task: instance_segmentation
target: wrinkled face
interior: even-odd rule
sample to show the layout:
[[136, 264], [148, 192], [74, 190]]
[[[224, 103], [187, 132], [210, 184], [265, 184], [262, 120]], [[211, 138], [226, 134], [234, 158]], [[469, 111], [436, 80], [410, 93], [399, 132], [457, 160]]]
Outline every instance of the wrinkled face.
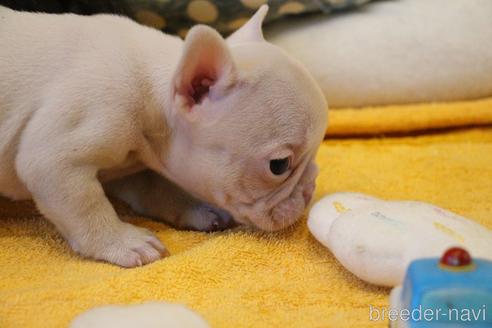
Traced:
[[[287, 58], [283, 58], [284, 54], [270, 46], [264, 46], [261, 52], [250, 49], [238, 49], [235, 58], [240, 69], [244, 60], [245, 70], [240, 73], [241, 84], [219, 103], [209, 103], [204, 105], [221, 106], [224, 114], [211, 125], [200, 131], [200, 140], [207, 140], [201, 147], [209, 148], [207, 161], [221, 172], [215, 171], [209, 183], [213, 202], [231, 212], [238, 222], [254, 225], [264, 230], [277, 230], [292, 224], [302, 213], [311, 198], [317, 173], [314, 157], [325, 132], [327, 120], [326, 113], [327, 107], [323, 97], [314, 83], [303, 69]], [[261, 59], [268, 62], [251, 66], [251, 62], [255, 62]], [[274, 53], [265, 55], [268, 50]]]
[[176, 118], [175, 129], [175, 135], [173, 151], [179, 159], [171, 167], [176, 177], [175, 181], [189, 192], [230, 212], [238, 222], [269, 231], [281, 229], [292, 224], [300, 217], [311, 198], [317, 173], [314, 157], [324, 135], [327, 123], [327, 106], [321, 91], [301, 65], [290, 58], [283, 51], [265, 42], [254, 44], [235, 45], [229, 49], [234, 65], [234, 72], [224, 71], [217, 73], [203, 70], [190, 80], [188, 97], [180, 99], [190, 107], [187, 113]]
[[322, 94], [312, 80], [301, 67], [272, 46], [264, 45], [263, 50], [272, 50], [271, 56], [262, 55], [262, 59], [268, 58], [268, 63], [252, 64], [258, 59], [256, 54], [244, 48], [239, 56], [240, 46], [236, 59], [239, 70], [238, 82], [219, 97], [204, 98], [196, 107], [182, 127], [187, 133], [186, 139], [180, 147], [181, 159], [179, 165], [186, 169], [180, 181], [184, 188], [203, 199], [229, 211], [240, 223], [251, 224], [263, 230], [277, 230], [292, 224], [302, 213], [311, 198], [317, 169], [313, 161], [316, 152], [323, 138], [327, 122], [327, 107]]

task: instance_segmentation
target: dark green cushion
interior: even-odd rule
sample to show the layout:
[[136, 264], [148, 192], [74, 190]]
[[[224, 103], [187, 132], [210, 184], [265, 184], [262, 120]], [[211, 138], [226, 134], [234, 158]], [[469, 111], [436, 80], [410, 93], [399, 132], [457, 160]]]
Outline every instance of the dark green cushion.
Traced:
[[55, 13], [71, 12], [79, 14], [114, 13], [128, 16], [143, 24], [155, 27], [168, 33], [177, 34], [183, 37], [191, 26], [200, 23], [210, 25], [226, 36], [242, 25], [256, 10], [262, 3], [268, 3], [270, 7], [266, 22], [285, 16], [321, 11], [327, 13], [354, 8], [372, 0], [225, 0], [45, 0], [41, 1], [33, 0], [0, 0], [0, 3], [14, 9]]

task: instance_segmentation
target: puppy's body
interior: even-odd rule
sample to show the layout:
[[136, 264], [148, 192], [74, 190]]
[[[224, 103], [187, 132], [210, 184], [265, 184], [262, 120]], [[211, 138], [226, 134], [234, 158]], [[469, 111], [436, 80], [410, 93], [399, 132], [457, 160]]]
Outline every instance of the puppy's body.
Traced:
[[[263, 41], [260, 25], [267, 8], [262, 8], [253, 19], [226, 42], [211, 28], [199, 26], [191, 30], [185, 42], [120, 17], [101, 15], [91, 17], [22, 13], [0, 7], [0, 194], [15, 199], [33, 198], [41, 212], [54, 223], [73, 248], [82, 255], [126, 266], [133, 266], [152, 262], [167, 253], [159, 240], [147, 231], [120, 221], [105, 195], [101, 182], [111, 181], [105, 189], [126, 201], [140, 213], [171, 221], [178, 226], [207, 230], [218, 221], [231, 220], [227, 213], [197, 200], [199, 198], [231, 212], [237, 221], [269, 230], [278, 229], [293, 223], [307, 204], [313, 189], [316, 170], [312, 160], [326, 128], [326, 104], [318, 87], [302, 67], [276, 48]], [[148, 168], [169, 179], [171, 183], [150, 172], [139, 172]], [[196, 197], [188, 196], [180, 187]]]
[[[150, 146], [146, 140], [145, 133], [166, 134], [166, 125], [159, 107], [163, 103], [153, 88], [168, 88], [183, 43], [178, 39], [136, 24], [123, 17], [101, 15], [88, 18], [75, 15], [50, 15], [15, 12], [0, 6], [0, 89], [0, 120], [0, 193], [16, 199], [29, 198], [30, 194], [18, 177], [15, 167], [16, 156], [22, 145], [21, 140], [34, 126], [56, 128], [48, 134], [70, 133], [74, 138], [69, 143], [86, 142], [84, 134], [76, 135], [76, 131], [98, 134], [104, 139], [113, 138], [119, 142], [107, 141], [112, 147], [112, 156], [105, 159], [105, 169], [112, 169], [102, 175], [117, 176], [119, 169], [132, 169], [140, 159], [153, 167], [155, 159], [149, 157], [145, 150]], [[50, 140], [38, 140], [40, 147], [27, 152], [38, 152], [36, 156], [39, 161], [49, 156]], [[159, 75], [158, 87], [153, 82], [153, 74]], [[67, 145], [74, 152], [84, 151]], [[59, 115], [64, 111], [71, 113]]]
[[[157, 239], [146, 232], [120, 222], [106, 198], [97, 178], [115, 177], [141, 169], [143, 165], [163, 170], [146, 134], [161, 135], [165, 145], [167, 127], [157, 106], [162, 105], [153, 93], [151, 73], [158, 72], [165, 76], [161, 83], [171, 80], [172, 64], [177, 62], [181, 43], [176, 39], [135, 24], [124, 18], [100, 15], [89, 19], [74, 15], [52, 15], [20, 13], [0, 8], [0, 73], [2, 77], [0, 90], [0, 193], [14, 199], [34, 197], [39, 208], [57, 227], [68, 240], [73, 248], [85, 255], [114, 262], [124, 266], [132, 266], [157, 259], [164, 250]], [[169, 60], [154, 60], [159, 55]], [[155, 68], [150, 62], [164, 65]], [[167, 42], [159, 42], [163, 36]], [[146, 38], [138, 37], [142, 32]]]

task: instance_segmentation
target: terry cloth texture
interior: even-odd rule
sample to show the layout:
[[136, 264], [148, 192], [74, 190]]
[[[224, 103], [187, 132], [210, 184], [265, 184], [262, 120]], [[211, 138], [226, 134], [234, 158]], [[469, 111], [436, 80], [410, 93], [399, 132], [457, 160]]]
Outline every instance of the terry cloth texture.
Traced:
[[422, 104], [416, 105], [405, 105], [350, 109], [330, 110], [330, 125], [326, 136], [360, 136], [388, 134], [400, 134], [422, 132], [432, 130], [492, 125], [492, 98], [487, 98], [473, 101], [455, 102], [451, 104], [445, 103]]
[[[133, 269], [124, 269], [108, 264], [82, 259], [71, 252], [67, 244], [47, 221], [39, 216], [30, 202], [11, 202], [0, 199], [0, 327], [65, 327], [74, 316], [93, 307], [108, 304], [132, 304], [158, 300], [185, 304], [200, 314], [214, 327], [387, 327], [388, 321], [369, 321], [369, 307], [387, 307], [389, 289], [375, 287], [362, 282], [342, 267], [324, 246], [318, 243], [307, 230], [305, 217], [293, 227], [279, 233], [261, 233], [245, 229], [211, 234], [173, 230], [164, 224], [133, 216], [123, 208], [118, 209], [125, 218], [138, 225], [154, 231], [170, 250], [173, 256], [146, 266]], [[492, 228], [492, 125], [382, 138], [328, 138], [321, 147], [317, 159], [320, 169], [315, 199], [330, 193], [345, 191], [361, 192], [388, 199], [412, 199], [434, 203]], [[363, 126], [367, 132], [395, 132], [398, 125], [405, 131], [442, 127], [443, 118], [430, 120], [436, 110], [455, 118], [448, 126], [480, 125], [479, 112], [490, 124], [491, 100], [473, 102], [366, 109], [366, 110], [332, 112], [332, 128], [341, 135], [344, 126], [346, 135], [356, 135]], [[420, 114], [410, 120], [413, 109]]]

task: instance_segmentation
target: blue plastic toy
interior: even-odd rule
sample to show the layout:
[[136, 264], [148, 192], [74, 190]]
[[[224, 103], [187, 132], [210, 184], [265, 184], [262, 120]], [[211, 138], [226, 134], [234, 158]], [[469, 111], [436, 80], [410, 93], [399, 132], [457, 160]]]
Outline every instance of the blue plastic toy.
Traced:
[[393, 289], [390, 298], [391, 309], [388, 316], [391, 328], [456, 328], [461, 327], [492, 328], [492, 261], [477, 259], [472, 260], [467, 251], [461, 248], [455, 247], [445, 252], [441, 259], [436, 258], [415, 260], [408, 267], [403, 285]]

